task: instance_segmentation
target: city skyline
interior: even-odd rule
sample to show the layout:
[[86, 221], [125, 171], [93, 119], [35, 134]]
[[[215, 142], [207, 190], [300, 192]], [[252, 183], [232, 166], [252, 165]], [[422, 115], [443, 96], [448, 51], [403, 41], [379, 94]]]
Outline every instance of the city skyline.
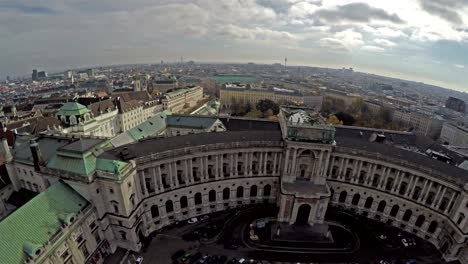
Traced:
[[72, 1], [66, 3], [52, 0], [31, 3], [20, 1], [13, 3], [0, 1], [0, 32], [4, 37], [0, 47], [4, 52], [0, 56], [0, 72], [2, 76], [26, 75], [34, 68], [56, 71], [97, 65], [147, 63], [170, 60], [175, 61], [182, 57], [187, 61], [281, 63], [284, 57], [288, 57], [288, 65], [318, 66], [335, 68], [352, 67], [359, 71], [423, 82], [466, 92], [468, 81], [464, 78], [467, 69], [465, 64], [467, 51], [467, 2], [452, 0], [448, 3], [440, 1], [394, 1], [390, 3], [381, 1], [296, 1], [290, 0], [272, 1], [268, 0], [226, 1], [220, 2], [208, 1], [135, 1], [130, 4], [123, 1], [78, 2]]

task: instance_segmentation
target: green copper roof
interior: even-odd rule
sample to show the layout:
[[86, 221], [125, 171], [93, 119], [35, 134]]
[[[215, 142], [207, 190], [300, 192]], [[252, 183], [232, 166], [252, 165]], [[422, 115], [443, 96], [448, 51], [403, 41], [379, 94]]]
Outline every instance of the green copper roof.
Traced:
[[60, 153], [60, 152], [51, 158], [47, 165], [47, 167], [77, 174], [85, 176], [88, 176], [95, 172], [96, 166], [96, 158], [93, 154], [81, 155], [72, 155], [68, 153]]
[[88, 205], [88, 201], [66, 184], [62, 182], [58, 182], [50, 187], [46, 191], [39, 194], [30, 201], [15, 211], [0, 223], [0, 263], [17, 264], [23, 263], [30, 256], [34, 256], [38, 249], [39, 249], [56, 234], [60, 231], [63, 223], [61, 219], [76, 215]]
[[136, 141], [145, 138], [149, 136], [153, 136], [157, 134], [166, 128], [166, 121], [167, 117], [172, 113], [169, 111], [163, 111], [163, 112], [156, 114], [156, 115], [137, 126], [131, 129], [127, 132], [130, 137]]
[[66, 116], [77, 115], [83, 115], [83, 114], [91, 112], [91, 110], [90, 110], [83, 105], [80, 104], [76, 102], [68, 102], [64, 104], [57, 113], [56, 115], [62, 115]]
[[128, 163], [116, 160], [102, 159], [97, 159], [96, 168], [98, 170], [104, 171], [112, 173], [118, 178], [126, 167], [129, 165]]

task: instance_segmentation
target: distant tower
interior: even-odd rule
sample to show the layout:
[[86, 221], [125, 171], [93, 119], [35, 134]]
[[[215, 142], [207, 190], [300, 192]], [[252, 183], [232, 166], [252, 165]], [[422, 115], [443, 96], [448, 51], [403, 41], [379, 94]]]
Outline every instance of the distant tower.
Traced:
[[285, 61], [284, 63], [285, 69], [287, 66], [287, 58], [285, 58], [284, 61]]
[[181, 64], [183, 64], [183, 57], [181, 57]]
[[38, 79], [38, 73], [37, 69], [33, 69], [32, 78], [33, 82], [34, 81]]

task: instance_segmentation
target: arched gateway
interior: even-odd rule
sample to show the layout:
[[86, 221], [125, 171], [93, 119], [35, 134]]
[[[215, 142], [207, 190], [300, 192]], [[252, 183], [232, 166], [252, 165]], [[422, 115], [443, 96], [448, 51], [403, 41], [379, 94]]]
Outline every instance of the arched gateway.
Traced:
[[307, 204], [303, 204], [299, 207], [298, 211], [295, 224], [298, 225], [308, 225], [311, 208], [311, 206]]

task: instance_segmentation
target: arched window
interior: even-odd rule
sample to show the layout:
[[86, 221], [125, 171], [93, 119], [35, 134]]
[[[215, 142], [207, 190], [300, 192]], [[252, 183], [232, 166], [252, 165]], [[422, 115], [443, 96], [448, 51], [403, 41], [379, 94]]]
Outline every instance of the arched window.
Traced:
[[242, 186], [239, 186], [237, 189], [236, 194], [237, 198], [243, 198], [244, 190]]
[[400, 186], [399, 193], [400, 195], [404, 195], [406, 192], [407, 188], [407, 184], [406, 182], [402, 182]]
[[271, 185], [268, 184], [264, 186], [263, 196], [270, 196], [271, 194]]
[[389, 191], [392, 189], [394, 180], [392, 178], [388, 178], [385, 188], [388, 192]]
[[214, 166], [210, 165], [208, 167], [208, 174], [209, 178], [213, 179], [214, 177], [215, 179], [215, 176], [213, 172], [213, 167]]
[[71, 116], [69, 117], [70, 125], [74, 125], [77, 124], [77, 120], [75, 116]]
[[209, 202], [213, 202], [216, 201], [216, 192], [215, 190], [211, 190], [209, 193]]
[[188, 207], [188, 200], [186, 196], [182, 196], [180, 199], [180, 206], [181, 208], [185, 208]]
[[170, 213], [173, 212], [173, 202], [171, 200], [167, 200], [169, 201], [166, 201], [165, 205], [166, 209], [166, 213]]
[[380, 179], [380, 175], [379, 174], [375, 174], [373, 178], [372, 185], [373, 187], [377, 187], [379, 183]]
[[359, 175], [359, 180], [358, 180], [360, 184], [364, 184], [365, 178], [365, 171], [361, 171]]
[[399, 210], [399, 206], [398, 205], [394, 205], [391, 210], [390, 212], [390, 216], [395, 217], [397, 216]]
[[427, 231], [430, 233], [434, 233], [437, 228], [438, 224], [436, 221], [432, 221], [430, 225], [429, 226]]
[[153, 205], [151, 208], [151, 212], [152, 218], [160, 217], [159, 216], [159, 209], [157, 205]]
[[431, 192], [430, 192], [427, 197], [426, 200], [426, 204], [430, 205], [430, 203], [431, 205], [433, 201], [435, 196], [435, 193]]
[[250, 189], [250, 197], [256, 197], [257, 195], [257, 187], [256, 185], [252, 185]]
[[439, 210], [443, 210], [442, 211], [446, 209], [448, 204], [448, 200], [447, 198], [443, 198], [439, 206]]
[[335, 165], [332, 169], [331, 174], [332, 178], [334, 179], [338, 177], [338, 169], [340, 169], [336, 166]]
[[224, 200], [228, 200], [230, 197], [230, 192], [229, 188], [225, 188], [223, 191], [223, 198]]
[[359, 194], [355, 194], [353, 197], [352, 202], [351, 201], [352, 205], [358, 205], [360, 199], [360, 195]]
[[377, 209], [378, 212], [382, 212], [384, 211], [386, 206], [386, 202], [382, 200], [381, 202], [380, 200], [380, 202]]
[[418, 199], [421, 192], [421, 188], [420, 187], [416, 187], [414, 190], [412, 198], [413, 199], [415, 200]]
[[342, 191], [340, 194], [339, 198], [339, 202], [344, 203], [346, 201], [347, 193], [346, 191]]
[[412, 211], [409, 209], [407, 209], [404, 214], [404, 215], [402, 219], [404, 221], [409, 221], [412, 215]]
[[423, 215], [419, 215], [415, 223], [415, 226], [420, 227], [422, 226], [425, 220], [425, 216]]
[[352, 172], [352, 169], [348, 168], [346, 170], [345, 176], [345, 180], [350, 180]]
[[202, 194], [200, 193], [196, 193], [194, 198], [195, 202], [195, 205], [198, 205], [202, 203]]
[[238, 175], [243, 175], [243, 162], [238, 162], [237, 165], [237, 169]]
[[364, 207], [367, 208], [371, 208], [371, 207], [373, 203], [373, 199], [372, 197], [368, 197], [366, 200]]

